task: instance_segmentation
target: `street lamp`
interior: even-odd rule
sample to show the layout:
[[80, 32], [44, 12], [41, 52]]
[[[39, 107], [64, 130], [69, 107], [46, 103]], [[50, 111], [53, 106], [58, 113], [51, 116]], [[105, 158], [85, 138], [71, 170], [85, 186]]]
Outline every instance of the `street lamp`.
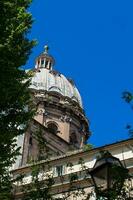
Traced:
[[107, 152], [99, 159], [97, 159], [95, 164], [93, 168], [90, 173], [90, 174], [92, 178], [97, 196], [104, 197], [107, 199], [111, 199], [111, 197], [115, 196], [115, 197], [120, 194], [121, 190], [128, 173], [128, 170], [124, 168], [122, 164], [119, 159], [113, 156], [108, 152]]

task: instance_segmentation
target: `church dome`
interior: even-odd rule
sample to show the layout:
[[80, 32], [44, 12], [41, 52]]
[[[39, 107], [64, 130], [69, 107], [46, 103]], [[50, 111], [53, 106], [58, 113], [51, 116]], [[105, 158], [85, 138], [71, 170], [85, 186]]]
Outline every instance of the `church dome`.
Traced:
[[78, 103], [81, 108], [82, 108], [82, 102], [80, 94], [74, 83], [71, 79], [67, 79], [65, 76], [54, 70], [53, 69], [54, 61], [53, 57], [48, 54], [48, 46], [45, 46], [45, 50], [36, 60], [35, 72], [33, 78], [32, 76], [30, 88], [36, 90], [51, 92], [55, 92], [65, 97], [67, 97], [74, 101]]

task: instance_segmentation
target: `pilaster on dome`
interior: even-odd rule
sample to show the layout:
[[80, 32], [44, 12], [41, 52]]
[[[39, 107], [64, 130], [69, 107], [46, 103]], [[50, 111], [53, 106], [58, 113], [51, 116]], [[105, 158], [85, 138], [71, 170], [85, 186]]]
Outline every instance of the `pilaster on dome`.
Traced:
[[49, 69], [47, 70], [52, 70], [53, 66], [55, 63], [55, 61], [53, 57], [48, 53], [49, 49], [49, 47], [50, 46], [46, 45], [44, 47], [44, 51], [38, 58], [37, 56], [35, 68], [37, 69], [44, 68]]

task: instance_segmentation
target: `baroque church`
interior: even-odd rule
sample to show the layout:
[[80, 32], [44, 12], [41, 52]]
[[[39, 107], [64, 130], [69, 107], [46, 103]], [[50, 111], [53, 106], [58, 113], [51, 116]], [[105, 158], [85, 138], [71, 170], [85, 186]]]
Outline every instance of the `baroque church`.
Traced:
[[[48, 46], [45, 46], [44, 52], [36, 59], [36, 63], [35, 67], [33, 71], [33, 77], [31, 81], [30, 89], [34, 99], [34, 103], [37, 110], [36, 115], [30, 125], [27, 131], [24, 136], [23, 141], [22, 159], [19, 162], [19, 166], [24, 165], [30, 160], [37, 160], [41, 159], [41, 157], [38, 146], [37, 142], [34, 138], [33, 135], [36, 130], [34, 127], [36, 126], [41, 128], [44, 133], [43, 135], [47, 142], [48, 147], [51, 152], [51, 156], [60, 155], [64, 154], [71, 150], [81, 149], [87, 140], [89, 136], [89, 125], [83, 109], [81, 96], [72, 79], [68, 79], [63, 75], [59, 72], [54, 69], [55, 60], [48, 52]], [[22, 137], [20, 140], [19, 143], [22, 142]]]
[[[69, 186], [68, 176], [72, 173], [79, 173], [80, 177], [75, 186], [78, 184], [78, 188], [85, 189], [86, 193], [94, 191], [91, 179], [88, 175], [86, 181], [81, 174], [87, 169], [92, 169], [100, 151], [105, 150], [109, 151], [114, 156], [120, 159], [129, 170], [133, 174], [133, 139], [129, 139], [124, 141], [118, 142], [112, 144], [97, 148], [85, 150], [84, 147], [90, 135], [89, 126], [89, 122], [85, 115], [82, 103], [82, 99], [78, 90], [75, 85], [74, 81], [65, 77], [64, 75], [57, 71], [56, 71], [54, 58], [49, 53], [49, 47], [45, 45], [44, 51], [37, 57], [34, 69], [32, 71], [32, 75], [30, 89], [33, 99], [34, 105], [36, 109], [36, 114], [30, 123], [24, 135], [18, 138], [18, 146], [21, 146], [21, 156], [19, 156], [12, 170], [15, 177], [16, 176], [22, 173], [26, 175], [25, 184], [30, 184], [31, 180], [31, 161], [35, 161], [39, 163], [44, 163], [48, 153], [50, 155], [49, 162], [52, 167], [48, 170], [54, 175], [55, 183], [51, 190], [52, 195], [58, 198], [54, 199], [63, 199], [63, 195], [67, 193]], [[23, 195], [19, 188], [20, 184], [16, 185], [16, 199], [21, 200]], [[75, 197], [70, 195], [68, 199], [72, 200], [73, 199], [78, 200], [85, 199], [85, 195]], [[37, 138], [40, 133], [43, 138], [43, 147], [41, 149]], [[81, 158], [84, 160], [84, 169], [80, 162]], [[67, 163], [73, 163], [72, 169]], [[95, 195], [89, 199], [96, 199]]]

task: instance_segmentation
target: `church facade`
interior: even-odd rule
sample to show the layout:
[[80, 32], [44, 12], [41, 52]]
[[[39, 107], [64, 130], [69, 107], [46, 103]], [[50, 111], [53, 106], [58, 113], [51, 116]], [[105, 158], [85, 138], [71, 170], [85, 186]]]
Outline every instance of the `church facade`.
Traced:
[[[73, 80], [67, 78], [59, 72], [54, 69], [55, 59], [48, 53], [48, 46], [45, 46], [45, 50], [36, 60], [35, 68], [32, 71], [33, 76], [31, 82], [30, 88], [36, 110], [36, 114], [30, 123], [24, 135], [18, 138], [18, 146], [21, 146], [21, 156], [19, 156], [17, 161], [13, 168], [13, 172], [14, 176], [18, 176], [18, 174], [25, 174], [24, 183], [25, 186], [31, 183], [31, 169], [32, 163], [36, 163], [37, 166], [45, 165], [45, 169], [44, 174], [51, 174], [55, 182], [51, 188], [51, 193], [55, 199], [65, 199], [65, 194], [67, 199], [84, 199], [94, 191], [91, 179], [88, 173], [88, 170], [92, 169], [97, 157], [102, 150], [108, 150], [113, 155], [121, 160], [125, 166], [129, 169], [132, 174], [133, 170], [133, 140], [131, 139], [101, 147], [87, 150], [85, 144], [90, 135], [89, 126], [89, 122], [86, 117], [83, 109], [81, 96]], [[15, 193], [16, 199], [21, 200], [23, 195], [20, 182], [15, 184]], [[68, 195], [68, 191], [70, 191], [70, 174], [79, 177], [73, 181], [73, 191], [79, 191], [79, 196], [77, 192]], [[95, 195], [90, 195], [90, 199], [96, 199]], [[85, 193], [80, 193], [84, 189]]]

